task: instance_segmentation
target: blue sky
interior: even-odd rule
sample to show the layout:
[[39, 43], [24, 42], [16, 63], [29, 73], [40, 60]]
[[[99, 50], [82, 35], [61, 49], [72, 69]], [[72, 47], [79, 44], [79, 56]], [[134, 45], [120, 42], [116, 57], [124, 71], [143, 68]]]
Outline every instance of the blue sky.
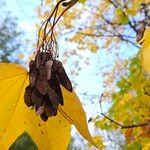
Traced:
[[[16, 16], [18, 19], [19, 27], [21, 27], [26, 33], [27, 35], [30, 32], [31, 33], [31, 31], [35, 31], [35, 26], [34, 26], [37, 20], [37, 15], [35, 10], [37, 5], [41, 4], [40, 3], [40, 0], [31, 0], [33, 1], [28, 0], [24, 1], [25, 0], [4, 0], [8, 10], [11, 12], [12, 16]], [[31, 36], [31, 34], [29, 35]]]

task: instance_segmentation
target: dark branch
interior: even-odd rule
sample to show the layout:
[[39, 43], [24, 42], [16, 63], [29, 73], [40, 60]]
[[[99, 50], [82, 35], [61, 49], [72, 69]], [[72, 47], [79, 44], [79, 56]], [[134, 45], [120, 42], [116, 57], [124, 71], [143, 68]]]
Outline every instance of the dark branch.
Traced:
[[102, 100], [103, 94], [102, 94], [99, 101], [101, 111], [102, 113], [100, 114], [111, 122], [116, 124], [117, 125], [121, 127], [121, 129], [134, 128], [139, 127], [146, 126], [150, 124], [150, 119], [148, 122], [136, 124], [128, 125], [123, 125], [116, 121], [110, 118], [103, 113], [101, 102]]
[[139, 46], [135, 43], [128, 39], [131, 38], [135, 38], [130, 36], [124, 35], [107, 35], [97, 34], [85, 33], [81, 32], [77, 32], [77, 34], [84, 35], [85, 36], [98, 37], [117, 37], [123, 41], [131, 44], [137, 48], [140, 48], [140, 46]]
[[121, 127], [121, 129], [133, 128], [137, 127], [146, 126], [150, 123], [149, 122], [137, 124], [128, 125], [126, 126], [121, 124], [110, 118], [103, 113], [100, 114], [103, 116], [111, 122], [115, 123], [116, 124]]

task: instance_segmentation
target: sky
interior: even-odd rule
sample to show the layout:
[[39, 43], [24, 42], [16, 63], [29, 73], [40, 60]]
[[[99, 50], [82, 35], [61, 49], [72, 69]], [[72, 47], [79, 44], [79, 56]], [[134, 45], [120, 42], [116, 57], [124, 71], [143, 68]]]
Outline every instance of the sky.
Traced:
[[[30, 32], [34, 32], [36, 31], [35, 28], [35, 24], [37, 21], [37, 15], [35, 9], [36, 11], [36, 6], [39, 5], [40, 5], [40, 0], [31, 0], [33, 1], [28, 0], [24, 1], [25, 0], [4, 0], [7, 8], [5, 9], [7, 9], [11, 12], [12, 16], [16, 16], [18, 19], [18, 21], [19, 27], [23, 29], [26, 33], [26, 34], [32, 33]], [[32, 34], [32, 38], [33, 37], [35, 33], [31, 34], [29, 35], [31, 36]]]
[[[19, 30], [24, 32], [22, 33], [24, 33], [21, 39], [22, 43], [21, 51], [24, 56], [22, 59], [23, 65], [27, 66], [29, 59], [29, 55], [31, 56], [35, 49], [34, 50], [33, 44], [36, 43], [37, 36], [36, 31], [37, 30], [35, 26], [38, 21], [39, 21], [36, 12], [36, 7], [41, 4], [41, 1], [39, 0], [31, 0], [33, 1], [27, 0], [3, 0], [5, 4], [4, 9], [5, 7], [5, 10], [10, 12], [10, 16], [15, 17], [17, 18], [17, 22]], [[18, 57], [17, 55], [16, 57]]]

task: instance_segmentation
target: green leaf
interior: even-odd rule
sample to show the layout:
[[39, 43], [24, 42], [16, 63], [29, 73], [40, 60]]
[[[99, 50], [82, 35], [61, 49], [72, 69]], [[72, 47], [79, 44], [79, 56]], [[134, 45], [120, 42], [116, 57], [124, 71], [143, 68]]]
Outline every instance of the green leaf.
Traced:
[[10, 150], [38, 150], [37, 146], [36, 145], [29, 134], [26, 132], [23, 133], [23, 134], [19, 136], [16, 140], [11, 146], [9, 149]]
[[141, 143], [136, 141], [132, 143], [128, 148], [128, 150], [141, 150], [142, 149], [142, 145], [140, 144]]
[[116, 8], [116, 17], [119, 23], [123, 25], [126, 24], [128, 24], [129, 21], [128, 16], [126, 16], [122, 8], [118, 8], [117, 10]]
[[79, 0], [80, 3], [85, 3], [87, 1], [85, 0]]
[[128, 24], [129, 20], [127, 16], [123, 16], [120, 18], [120, 22], [122, 25], [127, 24]]

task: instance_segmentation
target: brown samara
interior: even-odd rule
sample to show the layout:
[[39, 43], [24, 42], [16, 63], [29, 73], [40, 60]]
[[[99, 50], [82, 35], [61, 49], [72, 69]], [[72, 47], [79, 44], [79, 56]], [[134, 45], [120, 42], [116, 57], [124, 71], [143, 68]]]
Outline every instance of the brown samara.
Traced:
[[36, 55], [35, 60], [31, 60], [29, 64], [29, 84], [26, 88], [24, 96], [24, 101], [27, 106], [30, 107], [30, 106], [34, 108], [37, 114], [41, 117], [43, 121], [47, 121], [49, 116], [50, 117], [55, 116], [57, 115], [58, 107], [59, 105], [63, 105], [64, 103], [63, 96], [60, 84], [70, 92], [72, 92], [72, 86], [70, 81], [61, 62], [57, 60], [53, 60], [52, 57], [51, 52], [38, 52]]

